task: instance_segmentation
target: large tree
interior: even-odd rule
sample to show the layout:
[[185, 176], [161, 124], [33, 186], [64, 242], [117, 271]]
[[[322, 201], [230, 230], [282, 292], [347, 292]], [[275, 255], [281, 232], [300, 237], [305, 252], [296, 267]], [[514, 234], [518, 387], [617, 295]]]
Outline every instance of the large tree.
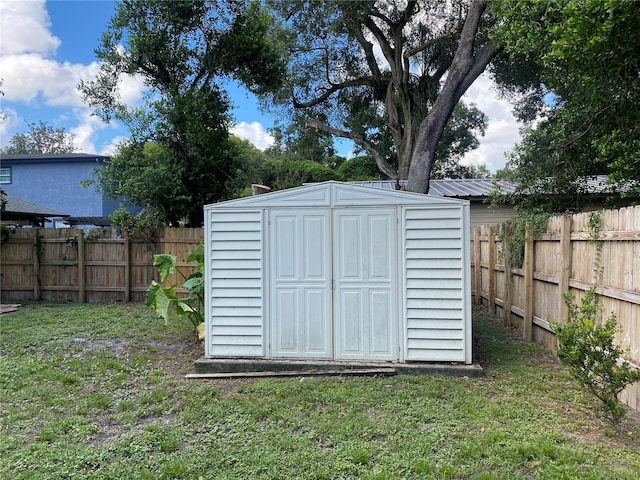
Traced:
[[[256, 2], [250, 3], [241, 0], [215, 1], [161, 2], [150, 0], [125, 0], [117, 4], [116, 11], [103, 34], [101, 46], [95, 53], [102, 63], [100, 73], [95, 80], [81, 85], [86, 100], [104, 120], [118, 119], [129, 127], [132, 139], [121, 154], [136, 155], [141, 162], [147, 161], [144, 145], [151, 142], [160, 146], [163, 153], [158, 160], [160, 169], [169, 161], [172, 178], [176, 178], [175, 197], [167, 199], [170, 209], [161, 204], [155, 205], [167, 222], [174, 224], [184, 217], [190, 225], [201, 225], [203, 216], [202, 205], [228, 197], [227, 181], [233, 181], [234, 144], [229, 139], [228, 130], [231, 124], [229, 99], [220, 86], [226, 78], [235, 78], [256, 93], [264, 93], [279, 85], [283, 71], [276, 36], [269, 36], [270, 18]], [[142, 76], [148, 89], [145, 104], [135, 110], [123, 104], [118, 97], [118, 83], [124, 74]], [[129, 180], [141, 184], [146, 180], [135, 177], [147, 174], [145, 170], [130, 169]], [[109, 182], [111, 178], [103, 177], [102, 181]]]
[[468, 106], [462, 103], [457, 104], [442, 134], [436, 154], [431, 173], [431, 178], [443, 179], [448, 178], [473, 178], [477, 175], [483, 177], [488, 175], [488, 171], [485, 165], [479, 166], [461, 164], [461, 161], [466, 153], [473, 150], [479, 146], [479, 141], [475, 132], [484, 135], [488, 120], [487, 116], [473, 105]]
[[294, 107], [308, 112], [307, 126], [352, 140], [371, 156], [384, 174], [393, 179], [408, 179], [409, 191], [427, 192], [440, 141], [455, 107], [469, 87], [499, 52], [498, 46], [486, 35], [492, 20], [484, 0], [442, 2], [438, 0], [374, 1], [347, 2], [341, 1], [312, 2], [276, 0], [274, 4], [289, 34], [289, 63], [287, 87], [276, 100], [282, 102], [290, 98]]
[[15, 134], [9, 141], [9, 145], [2, 150], [1, 154], [25, 154], [29, 155], [40, 154], [49, 154], [72, 153], [74, 150], [73, 138], [62, 128], [55, 128], [42, 120], [37, 123], [33, 122], [27, 122], [28, 128], [26, 132]]
[[496, 3], [496, 12], [501, 19], [493, 35], [511, 52], [536, 65], [539, 82], [526, 85], [526, 103], [519, 105], [526, 118], [534, 122], [512, 156], [503, 175], [518, 186], [511, 199], [527, 210], [553, 210], [582, 209], [588, 177], [607, 174], [613, 190], [611, 197], [640, 194], [640, 3], [632, 0], [576, 0], [554, 1], [502, 0]]

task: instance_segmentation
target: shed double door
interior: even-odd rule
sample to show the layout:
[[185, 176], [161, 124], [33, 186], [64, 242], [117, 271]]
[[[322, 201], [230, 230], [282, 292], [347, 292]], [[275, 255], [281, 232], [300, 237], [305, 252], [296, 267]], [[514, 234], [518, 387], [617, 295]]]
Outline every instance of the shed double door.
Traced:
[[336, 209], [324, 210], [272, 211], [270, 215], [270, 237], [271, 305], [270, 309], [271, 353], [273, 357], [368, 360], [394, 360], [398, 358], [398, 324], [396, 218], [395, 209]]

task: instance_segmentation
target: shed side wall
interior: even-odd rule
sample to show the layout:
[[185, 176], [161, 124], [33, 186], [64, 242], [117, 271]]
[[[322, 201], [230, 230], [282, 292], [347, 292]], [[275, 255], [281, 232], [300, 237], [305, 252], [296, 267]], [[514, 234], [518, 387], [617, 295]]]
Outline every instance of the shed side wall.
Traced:
[[207, 245], [209, 257], [208, 264], [211, 274], [208, 284], [209, 317], [207, 328], [207, 356], [228, 356], [247, 357], [264, 356], [263, 297], [263, 218], [262, 211], [218, 211], [214, 209], [210, 211]]
[[404, 219], [405, 286], [406, 334], [405, 359], [409, 361], [465, 361], [465, 304], [464, 299], [465, 277], [464, 273], [465, 259], [463, 227], [465, 227], [462, 207], [445, 208], [441, 206], [437, 208], [405, 208]]

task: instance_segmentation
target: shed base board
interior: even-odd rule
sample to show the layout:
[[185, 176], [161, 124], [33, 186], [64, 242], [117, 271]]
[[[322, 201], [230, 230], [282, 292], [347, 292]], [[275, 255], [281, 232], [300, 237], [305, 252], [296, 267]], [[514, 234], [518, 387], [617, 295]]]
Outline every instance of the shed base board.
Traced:
[[385, 368], [394, 369], [396, 374], [425, 375], [456, 376], [478, 377], [484, 374], [480, 364], [436, 363], [419, 362], [413, 363], [362, 362], [348, 361], [277, 360], [269, 359], [208, 358], [202, 357], [195, 361], [195, 370], [196, 374], [221, 373], [266, 372], [301, 372], [327, 370], [336, 375], [353, 370], [361, 370]]

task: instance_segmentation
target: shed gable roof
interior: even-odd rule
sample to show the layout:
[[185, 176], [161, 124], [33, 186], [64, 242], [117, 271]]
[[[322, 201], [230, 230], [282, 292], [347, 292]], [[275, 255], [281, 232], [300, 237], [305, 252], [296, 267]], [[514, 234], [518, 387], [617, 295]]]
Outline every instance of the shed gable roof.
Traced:
[[329, 181], [280, 191], [207, 205], [205, 209], [219, 208], [272, 207], [316, 207], [355, 206], [408, 205], [458, 206], [468, 204], [468, 201], [420, 194], [409, 192], [383, 189], [334, 181]]

